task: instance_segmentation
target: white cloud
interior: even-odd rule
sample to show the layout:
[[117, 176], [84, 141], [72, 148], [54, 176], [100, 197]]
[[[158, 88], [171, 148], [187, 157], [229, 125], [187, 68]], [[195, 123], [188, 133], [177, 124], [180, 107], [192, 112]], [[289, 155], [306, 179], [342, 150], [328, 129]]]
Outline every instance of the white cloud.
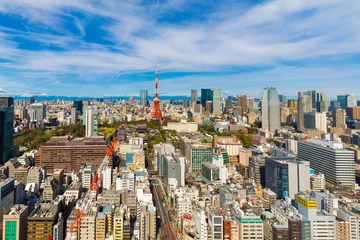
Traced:
[[[76, 86], [70, 79], [77, 78], [90, 83], [88, 87], [83, 86], [84, 91], [91, 91], [105, 82], [118, 81], [120, 75], [154, 70], [154, 65], [159, 64], [163, 72], [225, 72], [230, 69], [265, 66], [274, 68], [278, 71], [246, 73], [235, 76], [236, 84], [230, 83], [229, 91], [236, 87], [249, 87], [246, 79], [250, 78], [263, 84], [281, 79], [285, 82], [292, 79], [302, 80], [294, 75], [289, 75], [288, 71], [301, 75], [300, 69], [308, 71], [308, 66], [297, 70], [282, 67], [282, 63], [304, 61], [318, 62], [325, 64], [333, 60], [332, 66], [324, 67], [315, 66], [310, 68], [314, 73], [320, 72], [326, 75], [330, 71], [333, 75], [348, 81], [347, 75], [336, 64], [341, 65], [342, 55], [349, 54], [358, 54], [360, 50], [360, 0], [281, 0], [269, 1], [253, 6], [242, 4], [227, 5], [225, 0], [216, 12], [198, 13], [206, 17], [201, 19], [176, 23], [164, 20], [191, 8], [190, 2], [181, 0], [145, 2], [137, 1], [84, 0], [78, 1], [65, 0], [61, 1], [35, 0], [1, 0], [0, 5], [0, 12], [6, 14], [16, 14], [26, 20], [27, 32], [0, 27], [0, 59], [6, 60], [0, 63], [0, 67], [25, 79], [34, 88], [37, 78], [49, 84]], [[113, 42], [113, 44], [89, 43], [81, 38], [86, 35], [87, 22], [96, 16], [107, 20], [98, 28], [106, 33], [102, 38]], [[203, 86], [218, 82], [222, 77], [215, 73], [212, 77], [190, 77], [183, 91], [191, 85]], [[14, 37], [28, 39], [44, 46], [39, 50], [20, 49]], [[188, 77], [168, 81], [172, 84], [163, 83], [167, 91], [173, 90], [175, 84], [182, 84]], [[71, 19], [78, 32], [71, 33], [63, 26]], [[146, 87], [149, 82], [135, 82], [130, 88], [134, 93], [143, 83]], [[320, 82], [323, 77], [319, 74], [315, 74], [317, 78], [312, 78], [313, 82]], [[360, 73], [352, 68], [347, 68], [353, 77]], [[72, 11], [79, 12], [87, 17], [82, 19]], [[62, 51], [51, 50], [47, 47], [60, 47]], [[78, 76], [73, 78], [67, 78], [68, 74]], [[181, 86], [175, 90], [180, 92]], [[202, 1], [196, 1], [200, 6]], [[119, 87], [118, 91], [125, 91]]]

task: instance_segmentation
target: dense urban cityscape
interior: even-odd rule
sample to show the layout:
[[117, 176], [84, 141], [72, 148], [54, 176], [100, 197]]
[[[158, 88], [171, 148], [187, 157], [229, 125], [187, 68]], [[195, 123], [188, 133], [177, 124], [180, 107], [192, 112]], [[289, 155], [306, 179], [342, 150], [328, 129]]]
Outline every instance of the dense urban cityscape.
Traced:
[[264, 88], [261, 99], [243, 95], [223, 97], [220, 88], [209, 89], [191, 90], [191, 96], [181, 100], [161, 101], [158, 91], [159, 85], [159, 76], [156, 68], [154, 99], [150, 102], [147, 90], [140, 90], [140, 99], [102, 99], [66, 101], [37, 101], [35, 97], [16, 101], [11, 97], [0, 97], [1, 213], [2, 239], [100, 239], [118, 240], [127, 239], [201, 239], [250, 239], [302, 239], [307, 240], [334, 239], [360, 239], [360, 111], [359, 103], [355, 94], [338, 95], [334, 101], [326, 93], [313, 90], [298, 93], [298, 99], [289, 99], [284, 95], [279, 95], [276, 88]]
[[41, 0], [0, 0], [0, 240], [360, 240], [360, 0]]

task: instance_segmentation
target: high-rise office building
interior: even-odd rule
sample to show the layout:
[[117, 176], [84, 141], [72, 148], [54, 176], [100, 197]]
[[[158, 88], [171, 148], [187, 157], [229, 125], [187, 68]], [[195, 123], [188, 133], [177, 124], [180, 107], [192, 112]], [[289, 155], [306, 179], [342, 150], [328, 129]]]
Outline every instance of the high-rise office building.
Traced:
[[245, 95], [238, 95], [237, 98], [237, 107], [241, 109], [241, 112], [239, 114], [243, 115], [244, 113], [248, 111], [247, 106], [247, 99]]
[[305, 113], [312, 112], [312, 98], [309, 94], [309, 92], [299, 92], [298, 95], [298, 100], [297, 105], [298, 103], [297, 110], [297, 129], [301, 131], [304, 129], [304, 115]]
[[271, 131], [275, 131], [275, 130], [280, 128], [280, 104], [278, 94], [276, 90], [276, 88], [265, 88], [263, 92], [262, 99], [262, 105], [261, 109], [262, 117], [262, 127], [263, 129], [267, 129]]
[[356, 107], [358, 106], [354, 107], [351, 107], [346, 109], [346, 113], [348, 117], [349, 116], [352, 119], [360, 119], [360, 107]]
[[201, 89], [201, 103], [204, 109], [206, 105], [207, 100], [208, 101], [212, 101], [213, 99], [213, 93], [211, 89]]
[[265, 183], [266, 187], [270, 189], [277, 194], [277, 198], [282, 198], [287, 191], [286, 195], [293, 199], [298, 192], [310, 190], [310, 169], [308, 161], [303, 161], [295, 157], [271, 157], [265, 157]]
[[281, 94], [279, 94], [279, 101], [283, 103], [287, 101], [286, 98], [286, 96]]
[[140, 93], [140, 105], [143, 106], [147, 106], [148, 100], [148, 90], [141, 90]]
[[88, 137], [97, 136], [98, 126], [98, 111], [94, 109], [90, 109], [86, 110], [86, 137]]
[[328, 141], [320, 139], [314, 138], [306, 142], [298, 141], [298, 157], [306, 161], [310, 161], [310, 167], [315, 170], [316, 173], [320, 173], [324, 174], [326, 181], [327, 181], [333, 184], [339, 184], [343, 186], [351, 186], [355, 181], [355, 171], [354, 152], [343, 148], [343, 142]]
[[156, 209], [154, 206], [150, 205], [143, 205], [144, 206], [141, 206], [139, 212], [140, 210], [140, 239], [156, 239]]
[[221, 92], [220, 88], [214, 88], [213, 91], [212, 105], [213, 111], [211, 111], [215, 114], [220, 114], [222, 111], [221, 96]]
[[13, 134], [14, 112], [14, 102], [13, 98], [9, 97], [1, 97], [0, 100], [0, 164], [2, 165], [7, 161], [13, 156]]
[[73, 106], [80, 115], [84, 114], [83, 113], [83, 101], [79, 100], [75, 100], [73, 104]]
[[46, 105], [41, 103], [35, 103], [30, 106], [30, 110], [33, 110], [35, 115], [35, 119], [40, 125], [42, 122], [46, 117]]
[[233, 104], [232, 97], [228, 97], [226, 100], [225, 106], [225, 110], [228, 111], [233, 108]]
[[78, 118], [76, 108], [71, 108], [71, 124], [76, 124], [77, 120], [77, 116]]
[[317, 129], [324, 132], [325, 134], [327, 131], [327, 119], [326, 112], [318, 112], [312, 111], [314, 112], [305, 113], [304, 116], [304, 128], [307, 129]]
[[316, 109], [316, 91], [314, 90], [311, 90], [307, 91], [307, 92], [310, 97], [311, 101], [311, 105], [312, 109]]
[[27, 229], [28, 207], [24, 205], [14, 205], [11, 209], [9, 213], [3, 216], [3, 226], [2, 239], [7, 240], [26, 240], [27, 238]]
[[345, 115], [345, 110], [341, 109], [337, 109], [332, 112], [333, 123], [333, 127], [340, 128], [346, 128]]
[[190, 104], [190, 102], [188, 98], [187, 97], [183, 100], [183, 104], [184, 108], [189, 108]]
[[35, 103], [35, 99], [32, 95], [29, 99], [30, 104], [31, 104]]
[[204, 162], [212, 162], [213, 151], [212, 147], [211, 147], [207, 145], [196, 144], [192, 144], [189, 146], [189, 150], [190, 158], [189, 158], [191, 169], [194, 170], [201, 170], [202, 164]]
[[192, 103], [196, 102], [198, 98], [198, 94], [197, 90], [191, 90], [191, 103]]
[[185, 186], [185, 159], [176, 155], [172, 154], [173, 155], [166, 155], [164, 161], [163, 166], [164, 182], [166, 187], [170, 186], [169, 185], [169, 179], [176, 179], [178, 184], [178, 186]]
[[357, 106], [357, 98], [356, 94], [347, 94], [345, 95], [338, 95], [337, 97], [337, 101], [340, 102], [340, 107], [343, 109], [345, 109], [349, 107], [353, 107]]
[[323, 92], [321, 93], [317, 93], [317, 111], [320, 112], [328, 111], [330, 106], [330, 99], [327, 93]]

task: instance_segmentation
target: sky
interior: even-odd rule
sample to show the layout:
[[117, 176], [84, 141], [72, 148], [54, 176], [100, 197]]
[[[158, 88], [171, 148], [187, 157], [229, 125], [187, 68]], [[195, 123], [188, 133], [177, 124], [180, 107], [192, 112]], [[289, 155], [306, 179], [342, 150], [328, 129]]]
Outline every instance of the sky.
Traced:
[[221, 88], [223, 95], [245, 94], [259, 97], [264, 87], [276, 87], [279, 94], [295, 96], [298, 91], [314, 89], [332, 95], [351, 93], [360, 94], [360, 0], [354, 0], [220, 0], [31, 0], [0, 0], [0, 94], [25, 95], [89, 96], [96, 97], [108, 96], [139, 95], [140, 89], [148, 89], [151, 95], [154, 91], [155, 67], [159, 66], [159, 91], [160, 95], [190, 95], [190, 89]]

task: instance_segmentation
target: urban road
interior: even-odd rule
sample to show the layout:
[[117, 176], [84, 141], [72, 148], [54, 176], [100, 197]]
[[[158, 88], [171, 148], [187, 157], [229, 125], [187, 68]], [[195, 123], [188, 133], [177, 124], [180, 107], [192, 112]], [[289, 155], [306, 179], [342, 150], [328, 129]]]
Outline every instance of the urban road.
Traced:
[[178, 240], [177, 236], [173, 229], [170, 221], [169, 220], [168, 212], [166, 208], [163, 204], [163, 198], [162, 190], [159, 184], [158, 180], [152, 180], [154, 188], [153, 189], [156, 201], [156, 206], [159, 211], [157, 211], [160, 216], [161, 220], [161, 227], [164, 232], [165, 230], [165, 236], [170, 240]]

